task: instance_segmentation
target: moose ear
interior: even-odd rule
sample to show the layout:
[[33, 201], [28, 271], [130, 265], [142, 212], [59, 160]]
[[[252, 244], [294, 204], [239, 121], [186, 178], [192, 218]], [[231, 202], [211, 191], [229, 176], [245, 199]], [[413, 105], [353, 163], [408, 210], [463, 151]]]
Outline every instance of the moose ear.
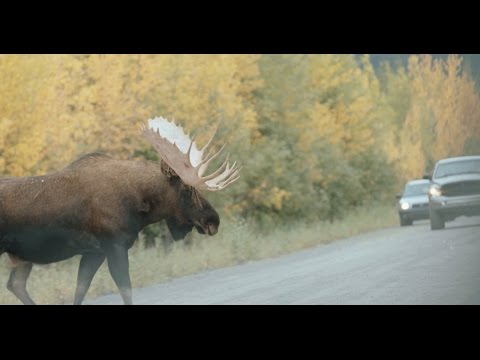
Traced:
[[169, 218], [165, 221], [167, 222], [167, 226], [174, 240], [176, 241], [184, 239], [187, 234], [192, 231], [193, 227], [193, 225], [183, 224], [184, 225], [179, 225], [177, 221], [173, 218]]
[[178, 176], [172, 168], [166, 163], [162, 160], [161, 161], [161, 165], [160, 163], [162, 173], [169, 178], [178, 178]]

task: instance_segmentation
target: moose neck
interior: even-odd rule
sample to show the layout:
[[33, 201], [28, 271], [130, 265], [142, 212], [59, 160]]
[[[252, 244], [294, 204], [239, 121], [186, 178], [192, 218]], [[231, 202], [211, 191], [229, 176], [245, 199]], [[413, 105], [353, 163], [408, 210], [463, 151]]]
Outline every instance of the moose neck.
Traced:
[[144, 216], [146, 222], [145, 226], [151, 224], [158, 222], [178, 213], [180, 211], [179, 206], [180, 186], [167, 175], [161, 168], [160, 163], [151, 161], [145, 161], [142, 173], [138, 179], [141, 196], [141, 204], [145, 207]]

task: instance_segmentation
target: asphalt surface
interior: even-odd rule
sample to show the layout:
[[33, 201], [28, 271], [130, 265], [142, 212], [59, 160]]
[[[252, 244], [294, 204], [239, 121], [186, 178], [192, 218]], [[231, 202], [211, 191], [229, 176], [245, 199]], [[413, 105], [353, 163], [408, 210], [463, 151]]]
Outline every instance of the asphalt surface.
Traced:
[[[462, 217], [453, 222], [448, 222], [443, 230], [431, 231], [429, 221], [418, 221], [412, 226], [391, 228], [357, 236], [276, 258], [263, 260], [226, 268], [203, 272], [146, 288], [134, 289], [133, 300], [135, 304], [480, 304], [480, 217]], [[117, 293], [86, 302], [86, 304], [123, 304]]]

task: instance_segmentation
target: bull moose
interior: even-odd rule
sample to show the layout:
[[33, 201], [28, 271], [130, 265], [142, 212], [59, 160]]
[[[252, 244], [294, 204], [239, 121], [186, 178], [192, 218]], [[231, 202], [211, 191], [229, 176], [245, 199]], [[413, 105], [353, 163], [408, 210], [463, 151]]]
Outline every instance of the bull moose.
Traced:
[[240, 167], [230, 164], [227, 157], [219, 168], [208, 176], [203, 176], [209, 165], [224, 148], [226, 143], [217, 152], [211, 150], [204, 157], [204, 152], [211, 142], [215, 133], [200, 151], [193, 138], [183, 132], [183, 128], [161, 117], [157, 117], [148, 121], [148, 126], [142, 125], [141, 131], [161, 157], [160, 162], [143, 160], [118, 160], [104, 154], [94, 153], [84, 155], [60, 171], [41, 176], [0, 178], [0, 254], [7, 253], [12, 263], [12, 269], [6, 286], [23, 304], [35, 304], [26, 289], [26, 283], [34, 264], [46, 264], [61, 261], [81, 254], [74, 300], [74, 304], [81, 304], [99, 267], [107, 259], [109, 271], [125, 304], [132, 304], [132, 292], [129, 272], [128, 251], [132, 246], [143, 228], [150, 224], [165, 220], [173, 239], [181, 240], [195, 227], [200, 234], [216, 235], [220, 222], [219, 214], [201, 194], [199, 190], [217, 191], [225, 188], [239, 178]]

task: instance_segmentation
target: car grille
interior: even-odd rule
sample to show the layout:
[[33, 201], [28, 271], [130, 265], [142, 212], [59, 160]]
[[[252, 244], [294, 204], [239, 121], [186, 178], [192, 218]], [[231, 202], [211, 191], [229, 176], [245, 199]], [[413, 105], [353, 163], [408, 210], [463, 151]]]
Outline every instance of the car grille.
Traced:
[[413, 203], [412, 208], [420, 208], [427, 207], [430, 205], [427, 203], [423, 203], [425, 204], [414, 204]]
[[447, 184], [442, 187], [442, 191], [443, 195], [448, 196], [458, 196], [469, 195], [480, 194], [480, 181], [471, 181], [467, 182], [463, 182], [450, 184]]

